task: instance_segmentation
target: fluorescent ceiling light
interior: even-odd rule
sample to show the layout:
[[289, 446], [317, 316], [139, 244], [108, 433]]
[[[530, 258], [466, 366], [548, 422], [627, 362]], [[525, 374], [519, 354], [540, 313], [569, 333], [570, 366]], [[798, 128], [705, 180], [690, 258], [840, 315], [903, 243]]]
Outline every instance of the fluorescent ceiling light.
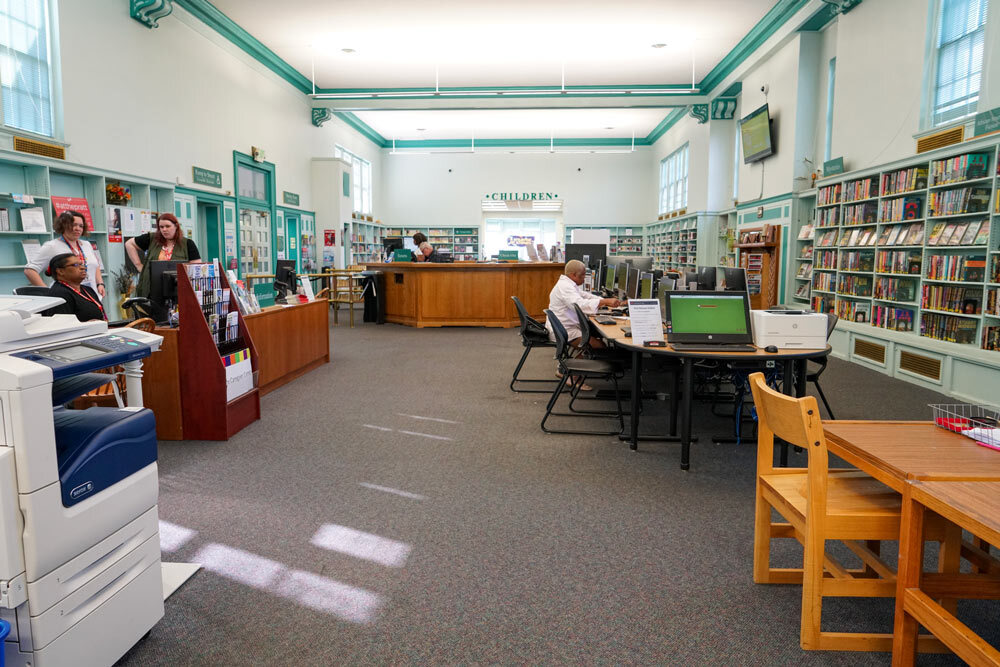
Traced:
[[694, 87], [680, 89], [676, 88], [616, 88], [569, 90], [556, 87], [550, 88], [523, 90], [481, 89], [452, 90], [436, 92], [431, 90], [419, 91], [347, 92], [313, 93], [310, 97], [319, 100], [364, 99], [424, 97], [487, 96], [502, 96], [521, 97], [551, 95], [562, 95], [583, 96], [616, 94], [645, 95], [669, 95], [690, 96], [700, 92], [700, 88]]

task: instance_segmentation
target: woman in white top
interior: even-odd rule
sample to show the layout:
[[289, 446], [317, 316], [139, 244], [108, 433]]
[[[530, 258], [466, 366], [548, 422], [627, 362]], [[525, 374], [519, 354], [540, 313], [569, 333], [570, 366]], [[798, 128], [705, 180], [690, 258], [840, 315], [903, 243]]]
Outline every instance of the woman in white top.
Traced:
[[90, 242], [82, 239], [87, 233], [85, 220], [82, 214], [72, 211], [65, 211], [56, 218], [52, 228], [59, 236], [43, 244], [35, 259], [26, 265], [24, 272], [31, 285], [45, 286], [41, 273], [47, 268], [52, 257], [68, 252], [76, 256], [86, 267], [86, 278], [82, 284], [91, 287], [102, 299], [105, 295], [105, 287], [101, 272], [102, 264], [98, 254]]

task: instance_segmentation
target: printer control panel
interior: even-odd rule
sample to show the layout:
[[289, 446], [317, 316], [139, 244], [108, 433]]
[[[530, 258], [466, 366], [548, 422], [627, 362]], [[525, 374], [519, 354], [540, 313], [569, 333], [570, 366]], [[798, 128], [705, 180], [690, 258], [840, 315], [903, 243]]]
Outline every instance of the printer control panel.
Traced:
[[10, 355], [51, 367], [54, 380], [125, 363], [147, 357], [152, 353], [149, 345], [124, 336], [110, 334], [103, 336], [78, 340], [71, 343], [20, 352]]

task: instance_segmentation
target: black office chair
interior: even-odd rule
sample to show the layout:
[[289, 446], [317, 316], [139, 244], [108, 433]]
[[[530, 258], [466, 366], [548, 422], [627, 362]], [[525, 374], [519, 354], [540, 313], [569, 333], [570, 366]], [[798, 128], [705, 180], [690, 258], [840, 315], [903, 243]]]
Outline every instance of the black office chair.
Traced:
[[23, 286], [15, 287], [13, 290], [14, 295], [25, 296], [51, 296], [50, 288], [47, 286], [42, 286], [31, 285], [27, 286]]
[[[596, 435], [619, 435], [624, 429], [624, 418], [616, 373], [616, 365], [603, 360], [576, 358], [570, 356], [570, 349], [566, 329], [550, 309], [544, 310], [556, 337], [556, 355], [562, 375], [548, 402], [545, 414], [541, 423], [542, 430], [547, 433]], [[613, 413], [601, 411], [581, 411], [573, 410], [572, 406], [580, 387], [589, 379], [610, 380], [614, 386], [617, 411]], [[618, 416], [619, 428], [615, 431], [557, 430], [546, 427], [547, 418], [554, 416], [596, 417], [606, 418], [614, 415]], [[570, 403], [571, 413], [555, 413], [553, 409], [571, 377], [573, 378]]]
[[[819, 379], [826, 367], [828, 362], [828, 356], [817, 360], [810, 360], [806, 363], [815, 363], [818, 367], [810, 373], [807, 369], [806, 381], [814, 384], [819, 395], [831, 419], [836, 419], [828, 401], [819, 383]], [[833, 313], [827, 313], [827, 341], [828, 341], [840, 317]]]
[[531, 317], [517, 296], [512, 296], [520, 321], [520, 333], [523, 345], [525, 349], [513, 374], [510, 386], [511, 391], [522, 393], [549, 393], [548, 389], [533, 389], [518, 388], [519, 383], [546, 384], [551, 386], [559, 382], [555, 379], [520, 379], [519, 374], [531, 350], [535, 348], [556, 348], [556, 343], [550, 340], [548, 331], [543, 324]]

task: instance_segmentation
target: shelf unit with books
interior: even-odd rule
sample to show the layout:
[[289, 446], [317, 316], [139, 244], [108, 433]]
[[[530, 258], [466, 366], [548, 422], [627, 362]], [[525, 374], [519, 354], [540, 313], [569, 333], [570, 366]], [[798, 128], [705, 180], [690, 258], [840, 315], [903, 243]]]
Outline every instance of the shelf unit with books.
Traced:
[[781, 226], [766, 224], [759, 228], [742, 228], [739, 233], [739, 241], [733, 246], [739, 250], [739, 266], [745, 269], [747, 286], [752, 309], [765, 309], [773, 307], [778, 301], [778, 276], [780, 268]]
[[364, 216], [354, 212], [345, 233], [350, 237], [350, 264], [359, 265], [378, 262], [382, 261], [384, 229], [380, 223], [371, 219], [371, 216]]
[[[1000, 370], [1000, 307], [1000, 220], [998, 154], [999, 137], [989, 136], [819, 182], [817, 197], [813, 279], [814, 307], [848, 319], [831, 340], [836, 354], [967, 400], [989, 401], [980, 391], [978, 379]], [[834, 296], [817, 292], [817, 273], [837, 276], [824, 281], [837, 285]], [[836, 248], [836, 266], [829, 265], [829, 251]]]
[[623, 257], [634, 256], [643, 256], [646, 232], [642, 224], [637, 225], [591, 225], [587, 226], [575, 225], [566, 225], [564, 232], [565, 244], [572, 243], [572, 232], [576, 229], [607, 229], [609, 233], [609, 256]]
[[[713, 237], [718, 234], [719, 214], [700, 212], [669, 219], [651, 222], [645, 227], [646, 241], [644, 253], [636, 253], [652, 256], [654, 268], [674, 271], [694, 270], [699, 265], [717, 265], [717, 259], [727, 248], [722, 238], [718, 239], [718, 245]], [[735, 216], [730, 222], [735, 230]]]
[[454, 261], [476, 261], [479, 257], [479, 227], [463, 228], [457, 227], [453, 229], [453, 243], [452, 250]]

